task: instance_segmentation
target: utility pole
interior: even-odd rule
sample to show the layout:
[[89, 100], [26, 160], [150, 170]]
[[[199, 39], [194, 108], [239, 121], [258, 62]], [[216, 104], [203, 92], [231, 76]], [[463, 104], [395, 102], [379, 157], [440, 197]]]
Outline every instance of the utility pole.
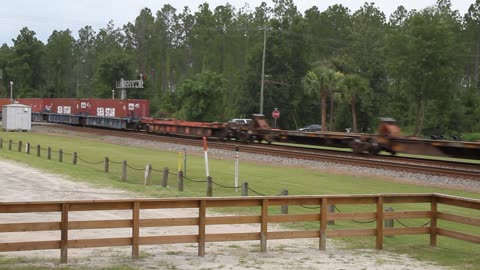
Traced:
[[260, 103], [260, 114], [263, 114], [264, 93], [264, 79], [265, 65], [265, 61], [266, 43], [266, 27], [263, 28], [264, 32], [264, 43], [263, 50], [262, 65], [261, 84]]
[[14, 82], [12, 81], [10, 81], [10, 98], [12, 104], [13, 102], [13, 86]]

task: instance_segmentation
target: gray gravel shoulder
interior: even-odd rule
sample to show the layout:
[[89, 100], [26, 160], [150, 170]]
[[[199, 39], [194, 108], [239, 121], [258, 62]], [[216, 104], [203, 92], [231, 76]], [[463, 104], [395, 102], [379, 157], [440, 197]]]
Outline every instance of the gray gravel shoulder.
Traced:
[[[455, 189], [476, 193], [480, 193], [480, 181], [471, 179], [466, 179], [409, 172], [405, 171], [395, 171], [342, 164], [340, 167], [337, 163], [327, 162], [322, 162], [307, 160], [287, 158], [276, 156], [242, 153], [240, 159], [258, 163], [269, 164], [283, 167], [287, 166], [294, 167], [300, 167], [340, 174], [373, 176], [381, 178], [385, 180], [406, 183], [428, 186]], [[135, 140], [112, 136], [106, 136], [101, 139], [109, 143], [129, 145], [139, 147], [171, 151], [179, 151], [180, 148], [184, 148], [190, 153], [203, 153], [203, 147], [187, 146], [180, 146], [176, 144], [169, 143], [155, 142], [144, 140]], [[219, 159], [233, 159], [234, 155], [232, 151], [209, 148], [209, 155]]]

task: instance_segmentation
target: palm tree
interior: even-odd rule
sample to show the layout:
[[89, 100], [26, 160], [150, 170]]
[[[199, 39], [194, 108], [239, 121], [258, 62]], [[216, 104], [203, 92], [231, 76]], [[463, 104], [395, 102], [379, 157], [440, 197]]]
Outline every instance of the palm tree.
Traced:
[[358, 132], [357, 124], [356, 105], [356, 97], [359, 96], [367, 95], [371, 93], [371, 88], [369, 87], [369, 83], [367, 79], [359, 75], [355, 74], [347, 74], [339, 81], [338, 86], [342, 93], [345, 98], [350, 100], [352, 113], [352, 124], [353, 132]]
[[318, 90], [321, 98], [321, 118], [322, 132], [327, 130], [326, 120], [327, 110], [326, 100], [328, 95], [332, 93], [332, 89], [335, 87], [337, 79], [336, 72], [332, 69], [323, 65], [315, 68], [307, 73], [303, 80], [304, 88], [307, 95], [311, 94]]

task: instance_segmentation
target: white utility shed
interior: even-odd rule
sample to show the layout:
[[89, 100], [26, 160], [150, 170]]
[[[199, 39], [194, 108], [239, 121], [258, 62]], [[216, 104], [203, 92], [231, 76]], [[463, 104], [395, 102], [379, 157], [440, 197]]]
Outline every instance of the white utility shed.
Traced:
[[26, 105], [20, 104], [11, 104], [2, 106], [2, 126], [3, 130], [10, 131], [31, 131], [31, 107]]

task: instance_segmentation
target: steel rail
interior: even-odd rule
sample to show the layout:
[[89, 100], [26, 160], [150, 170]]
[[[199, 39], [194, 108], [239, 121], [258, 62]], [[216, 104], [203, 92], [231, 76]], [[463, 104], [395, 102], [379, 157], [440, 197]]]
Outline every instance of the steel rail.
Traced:
[[[220, 141], [212, 138], [209, 142], [209, 147], [212, 148], [234, 151], [238, 145], [241, 152], [285, 157], [349, 165], [389, 170], [404, 171], [427, 174], [480, 180], [480, 165], [470, 162], [438, 160], [410, 157], [382, 156], [372, 156], [355, 154], [351, 152], [330, 150], [295, 146], [290, 146], [275, 144], [247, 144], [236, 141]], [[202, 147], [202, 143], [201, 138], [180, 136], [162, 136], [158, 134], [118, 130], [67, 126], [59, 124], [54, 126], [59, 128], [77, 132], [92, 133], [99, 135], [124, 137], [136, 139], [172, 143]]]

